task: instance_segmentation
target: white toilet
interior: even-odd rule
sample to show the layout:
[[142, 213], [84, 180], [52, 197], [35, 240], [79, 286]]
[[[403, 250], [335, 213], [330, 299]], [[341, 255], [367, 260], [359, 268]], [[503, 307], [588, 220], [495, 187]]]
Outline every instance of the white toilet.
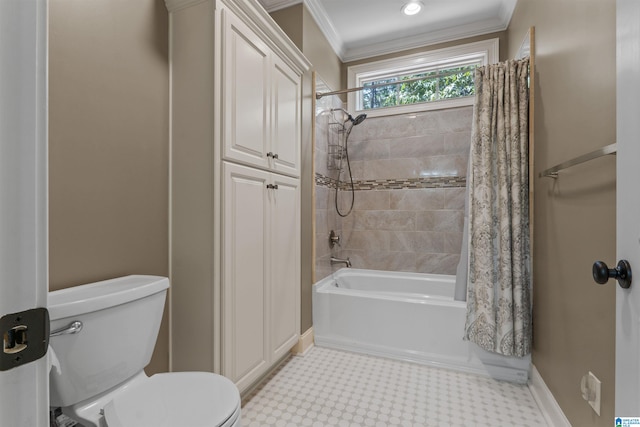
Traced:
[[[227, 378], [212, 373], [198, 372], [166, 373], [147, 377], [142, 369], [150, 362], [160, 326], [169, 280], [163, 277], [138, 275], [124, 277], [70, 288], [49, 293], [48, 307], [51, 321], [50, 355], [52, 363], [50, 378], [50, 404], [53, 408], [61, 407], [64, 414], [87, 427], [240, 427], [240, 397], [237, 387]], [[191, 334], [198, 332], [195, 324]], [[191, 351], [186, 347], [180, 351]]]

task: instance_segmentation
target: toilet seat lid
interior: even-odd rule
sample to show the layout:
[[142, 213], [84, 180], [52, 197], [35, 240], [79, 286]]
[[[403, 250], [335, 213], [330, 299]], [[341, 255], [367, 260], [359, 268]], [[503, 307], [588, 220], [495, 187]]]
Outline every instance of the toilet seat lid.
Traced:
[[126, 388], [104, 407], [104, 413], [108, 427], [174, 427], [178, 426], [201, 427], [223, 426], [239, 415], [240, 397], [237, 387], [227, 378], [212, 373], [192, 372], [157, 374], [139, 383]]

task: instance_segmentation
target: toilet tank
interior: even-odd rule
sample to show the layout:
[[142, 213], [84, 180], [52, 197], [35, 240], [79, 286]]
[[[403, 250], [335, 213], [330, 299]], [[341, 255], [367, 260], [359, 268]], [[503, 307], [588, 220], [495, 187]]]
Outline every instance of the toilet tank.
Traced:
[[83, 326], [81, 332], [50, 337], [50, 345], [53, 350], [50, 378], [50, 406], [69, 406], [95, 397], [114, 388], [143, 370], [150, 361], [156, 341], [162, 317], [166, 294], [169, 283], [166, 277], [133, 275], [50, 292], [48, 298], [51, 332], [62, 329], [77, 321], [82, 322]]

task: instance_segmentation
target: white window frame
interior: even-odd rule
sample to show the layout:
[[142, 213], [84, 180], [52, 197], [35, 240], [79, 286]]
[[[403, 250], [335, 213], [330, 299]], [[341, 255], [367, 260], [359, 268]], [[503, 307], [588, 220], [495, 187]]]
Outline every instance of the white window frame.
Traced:
[[[476, 42], [403, 56], [351, 66], [347, 69], [348, 89], [362, 87], [365, 82], [382, 79], [388, 76], [407, 73], [416, 73], [473, 64], [484, 65], [495, 63], [499, 61], [499, 39], [495, 38]], [[348, 93], [348, 107], [357, 113], [364, 112], [370, 117], [393, 115], [473, 105], [475, 96], [471, 96], [374, 109], [363, 109], [361, 103], [361, 90]]]

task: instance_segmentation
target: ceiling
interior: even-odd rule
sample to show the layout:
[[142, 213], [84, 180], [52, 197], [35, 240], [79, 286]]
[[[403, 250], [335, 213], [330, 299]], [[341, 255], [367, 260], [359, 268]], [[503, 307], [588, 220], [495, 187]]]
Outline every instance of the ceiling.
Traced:
[[416, 47], [505, 30], [512, 16], [517, 0], [420, 0], [424, 5], [423, 11], [417, 15], [407, 17], [401, 13], [401, 7], [410, 0], [259, 0], [266, 10], [270, 12], [304, 2], [310, 12], [338, 56], [345, 62]]

